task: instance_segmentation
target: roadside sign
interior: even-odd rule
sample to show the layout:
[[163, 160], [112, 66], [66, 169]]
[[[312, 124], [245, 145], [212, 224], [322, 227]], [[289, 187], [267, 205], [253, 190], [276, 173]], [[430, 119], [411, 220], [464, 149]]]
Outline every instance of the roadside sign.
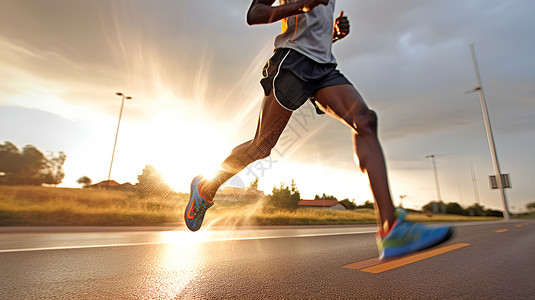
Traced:
[[[511, 185], [510, 178], [509, 174], [501, 174], [501, 181], [503, 188], [511, 188]], [[489, 177], [491, 189], [498, 189], [498, 187], [496, 177], [495, 175], [490, 175]]]

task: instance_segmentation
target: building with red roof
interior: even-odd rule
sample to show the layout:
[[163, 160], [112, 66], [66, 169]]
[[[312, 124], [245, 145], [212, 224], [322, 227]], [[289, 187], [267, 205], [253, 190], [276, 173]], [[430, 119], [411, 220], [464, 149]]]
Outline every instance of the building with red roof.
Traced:
[[344, 210], [348, 208], [342, 203], [335, 199], [318, 199], [316, 200], [300, 200], [298, 203], [299, 207], [326, 209], [339, 210]]

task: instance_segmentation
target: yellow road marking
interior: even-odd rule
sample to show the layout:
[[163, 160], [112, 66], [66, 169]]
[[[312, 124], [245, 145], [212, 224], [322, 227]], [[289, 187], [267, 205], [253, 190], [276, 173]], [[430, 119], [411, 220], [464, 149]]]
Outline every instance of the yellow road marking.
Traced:
[[381, 263], [381, 261], [377, 258], [373, 258], [373, 259], [357, 262], [343, 266], [346, 268], [360, 270], [368, 267], [377, 265]]
[[524, 225], [519, 224], [517, 225], [515, 225], [515, 227], [520, 228]]
[[499, 230], [495, 230], [495, 232], [499, 233], [506, 232], [509, 230], [507, 229], [497, 229]]
[[415, 262], [422, 260], [445, 253], [451, 251], [471, 245], [467, 243], [458, 243], [443, 247], [422, 252], [403, 257], [382, 262], [378, 258], [373, 259], [350, 264], [345, 266], [345, 268], [356, 269], [364, 272], [376, 274], [409, 264]]

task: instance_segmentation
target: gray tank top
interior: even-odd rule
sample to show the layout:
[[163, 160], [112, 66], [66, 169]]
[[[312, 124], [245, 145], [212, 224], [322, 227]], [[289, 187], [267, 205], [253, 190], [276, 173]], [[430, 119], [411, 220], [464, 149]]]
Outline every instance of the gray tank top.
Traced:
[[[332, 43], [334, 19], [333, 16], [334, 12], [335, 0], [330, 0], [328, 6], [320, 5], [316, 7], [309, 12], [289, 17], [281, 20], [282, 24], [282, 33], [275, 38], [275, 48], [291, 48], [301, 53], [315, 61], [321, 63], [337, 63], [332, 53]], [[281, 5], [293, 1], [291, 0], [280, 0]]]

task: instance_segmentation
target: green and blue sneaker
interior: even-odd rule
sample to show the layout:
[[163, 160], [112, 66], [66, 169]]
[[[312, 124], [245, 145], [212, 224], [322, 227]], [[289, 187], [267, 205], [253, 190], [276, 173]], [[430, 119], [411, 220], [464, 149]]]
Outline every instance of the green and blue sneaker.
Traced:
[[202, 196], [200, 192], [200, 188], [204, 183], [206, 179], [201, 176], [196, 176], [193, 180], [191, 184], [190, 195], [190, 199], [186, 207], [184, 217], [186, 225], [191, 231], [195, 231], [199, 230], [202, 224], [206, 210], [214, 204], [214, 201], [208, 201]]
[[433, 227], [415, 223], [409, 221], [405, 221], [406, 211], [398, 208], [395, 213], [396, 220], [390, 230], [386, 233], [381, 230], [377, 232], [376, 239], [379, 252], [379, 259], [383, 260], [394, 257], [403, 255], [425, 249], [437, 245], [446, 241], [453, 235], [453, 227], [449, 226], [439, 226]]

